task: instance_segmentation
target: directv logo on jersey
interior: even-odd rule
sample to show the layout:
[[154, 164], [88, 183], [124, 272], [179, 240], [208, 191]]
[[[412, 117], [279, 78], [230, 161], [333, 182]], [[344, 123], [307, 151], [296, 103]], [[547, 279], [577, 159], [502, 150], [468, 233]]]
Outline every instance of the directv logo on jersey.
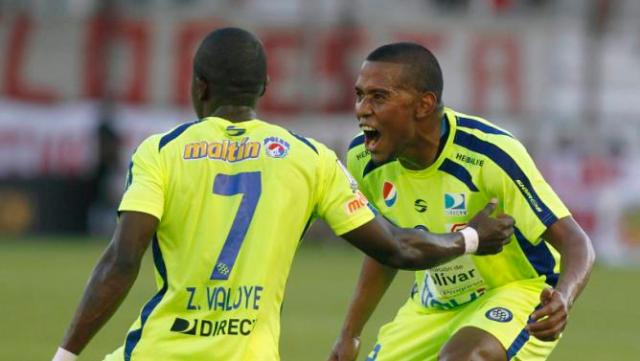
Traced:
[[221, 335], [236, 335], [245, 336], [250, 335], [256, 323], [256, 319], [240, 318], [233, 318], [213, 321], [202, 319], [194, 319], [193, 324], [188, 320], [176, 317], [170, 331], [188, 335], [196, 336], [213, 337]]
[[267, 155], [274, 158], [284, 158], [288, 153], [289, 147], [289, 143], [282, 139], [277, 137], [270, 137], [264, 139], [265, 150]]
[[392, 207], [395, 203], [397, 199], [398, 195], [395, 187], [394, 184], [388, 181], [385, 181], [383, 185], [383, 190], [382, 188], [384, 202], [387, 207]]
[[444, 197], [445, 213], [448, 216], [464, 216], [467, 214], [466, 199], [466, 193], [445, 193]]

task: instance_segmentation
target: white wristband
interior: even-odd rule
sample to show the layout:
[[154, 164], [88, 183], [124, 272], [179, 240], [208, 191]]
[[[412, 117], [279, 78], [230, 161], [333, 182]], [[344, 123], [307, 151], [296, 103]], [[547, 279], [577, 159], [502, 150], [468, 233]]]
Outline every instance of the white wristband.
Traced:
[[78, 356], [68, 351], [61, 347], [59, 347], [57, 351], [52, 360], [53, 361], [76, 361]]
[[477, 232], [474, 228], [470, 227], [466, 227], [462, 229], [461, 228], [460, 232], [463, 236], [465, 245], [465, 254], [471, 254], [476, 252], [478, 248], [479, 242], [479, 236]]

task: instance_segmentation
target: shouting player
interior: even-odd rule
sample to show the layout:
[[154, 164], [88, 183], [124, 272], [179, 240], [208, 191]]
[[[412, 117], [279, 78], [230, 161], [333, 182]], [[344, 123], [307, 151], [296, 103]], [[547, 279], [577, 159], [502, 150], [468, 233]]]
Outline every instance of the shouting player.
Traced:
[[[387, 219], [402, 227], [419, 227], [436, 232], [455, 232], [468, 223], [472, 214], [483, 207], [486, 201], [495, 197], [500, 199], [499, 210], [513, 216], [515, 220], [514, 240], [500, 254], [484, 257], [467, 255], [441, 265], [417, 272], [410, 298], [398, 312], [394, 320], [380, 329], [377, 343], [367, 359], [371, 361], [480, 360], [541, 360], [549, 356], [566, 324], [568, 312], [585, 284], [592, 267], [594, 255], [590, 240], [540, 174], [524, 147], [512, 134], [482, 119], [459, 113], [443, 106], [442, 98], [443, 80], [439, 65], [433, 54], [419, 44], [396, 43], [379, 47], [369, 55], [361, 68], [356, 84], [356, 109], [359, 125], [363, 132], [352, 141], [348, 155], [348, 168], [368, 198]], [[357, 356], [361, 331], [397, 272], [367, 257], [340, 336], [330, 356], [330, 360], [351, 361]]]
[[159, 290], [142, 308], [140, 315], [129, 331], [121, 348], [108, 356], [106, 360], [195, 360], [253, 361], [278, 360], [279, 319], [285, 284], [299, 239], [315, 217], [323, 218], [336, 233], [377, 260], [394, 267], [416, 269], [433, 266], [450, 260], [467, 252], [498, 253], [513, 233], [513, 219], [488, 217], [496, 205], [491, 201], [461, 233], [436, 235], [420, 230], [395, 228], [374, 215], [356, 185], [331, 151], [319, 143], [256, 119], [255, 105], [267, 86], [266, 59], [262, 44], [251, 34], [238, 28], [224, 28], [213, 32], [204, 39], [195, 56], [191, 96], [199, 121], [181, 125], [167, 133], [151, 136], [139, 146], [132, 159], [125, 193], [119, 208], [120, 216], [114, 237], [94, 270], [78, 309], [54, 360], [73, 360], [116, 310], [136, 278], [143, 253], [151, 242]]

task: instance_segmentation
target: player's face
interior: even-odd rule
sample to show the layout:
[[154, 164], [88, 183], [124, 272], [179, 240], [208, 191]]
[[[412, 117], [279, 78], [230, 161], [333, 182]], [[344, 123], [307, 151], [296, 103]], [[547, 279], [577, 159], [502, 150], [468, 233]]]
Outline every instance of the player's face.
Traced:
[[360, 70], [355, 86], [356, 96], [355, 109], [359, 124], [365, 135], [365, 147], [370, 153], [374, 163], [382, 163], [399, 156], [410, 146], [415, 136], [416, 127], [415, 112], [418, 100], [417, 91], [410, 86], [407, 77], [405, 65], [385, 62], [365, 61]]

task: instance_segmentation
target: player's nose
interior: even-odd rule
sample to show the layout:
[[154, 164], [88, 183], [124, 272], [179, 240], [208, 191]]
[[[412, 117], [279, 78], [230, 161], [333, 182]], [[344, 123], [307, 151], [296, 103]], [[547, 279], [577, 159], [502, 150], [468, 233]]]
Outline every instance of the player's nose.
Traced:
[[369, 102], [365, 101], [360, 101], [355, 103], [355, 111], [357, 119], [361, 120], [371, 116], [372, 112], [371, 105], [370, 107]]

